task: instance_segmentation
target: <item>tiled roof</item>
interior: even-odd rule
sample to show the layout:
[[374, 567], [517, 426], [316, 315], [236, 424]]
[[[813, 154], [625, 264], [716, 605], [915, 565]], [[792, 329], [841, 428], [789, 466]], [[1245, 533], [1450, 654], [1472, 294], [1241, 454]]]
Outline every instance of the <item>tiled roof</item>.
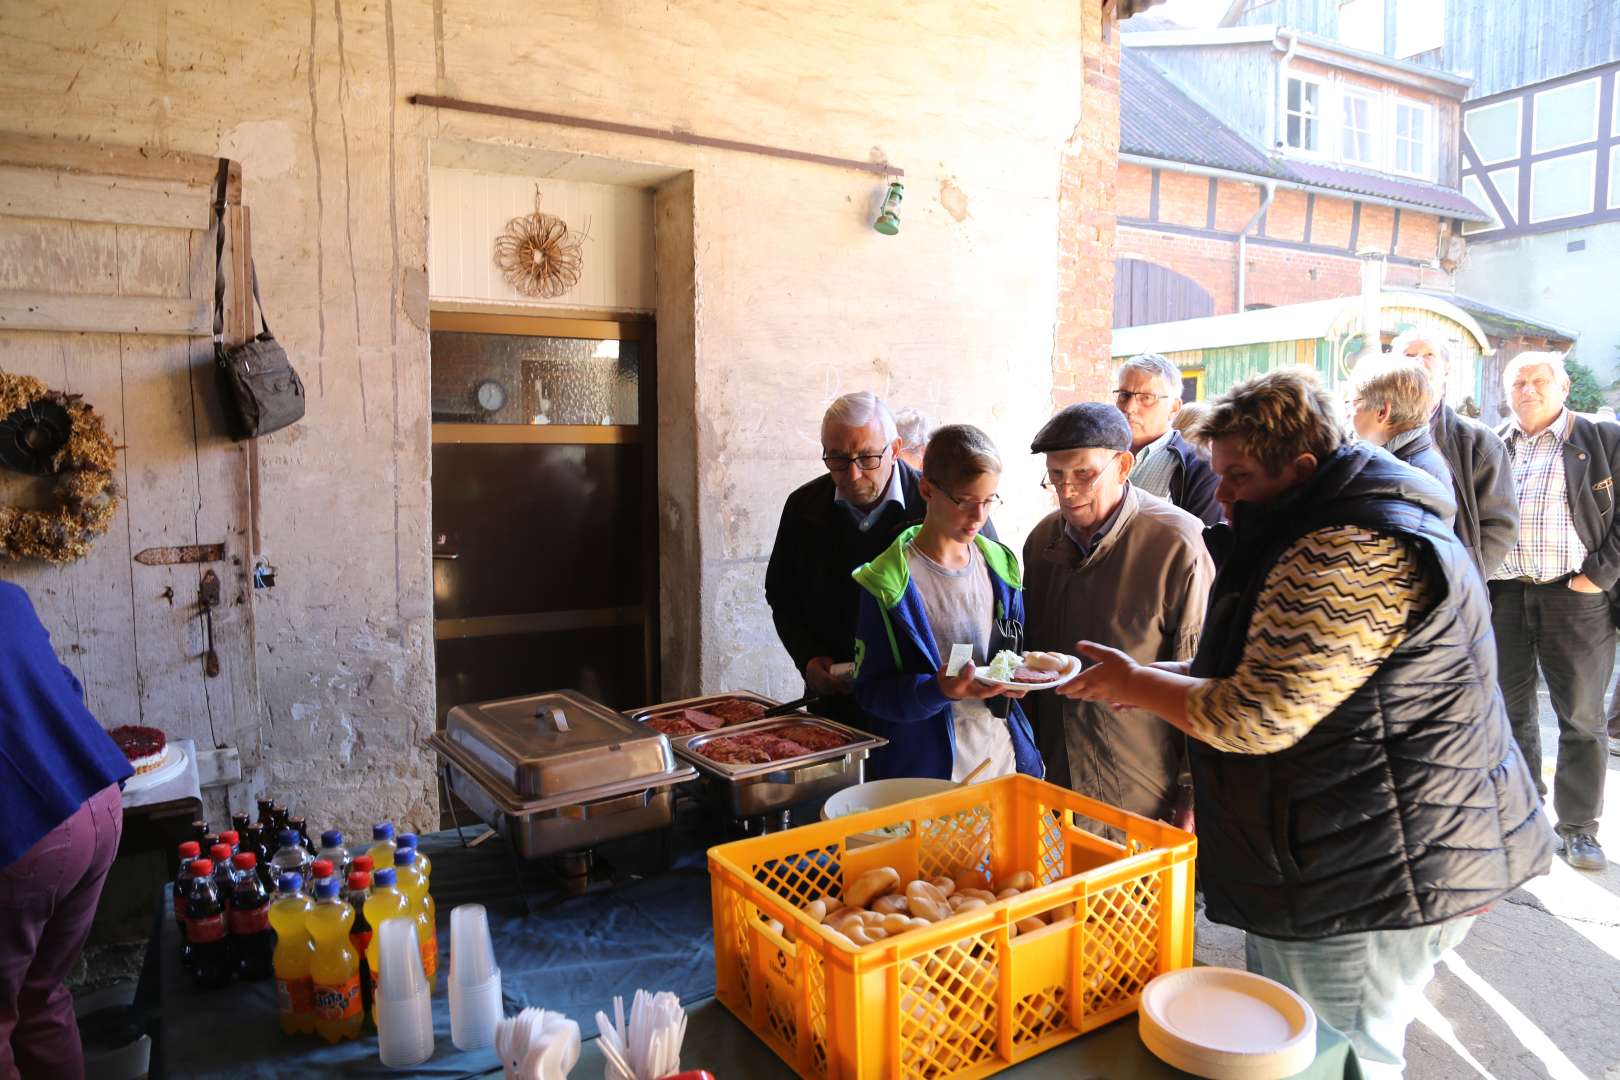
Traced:
[[1500, 339], [1522, 335], [1574, 342], [1580, 336], [1577, 331], [1547, 323], [1527, 315], [1470, 297], [1431, 289], [1397, 288], [1388, 291], [1416, 293], [1448, 300], [1472, 315], [1490, 337]]
[[1371, 195], [1412, 205], [1438, 213], [1443, 216], [1482, 222], [1492, 220], [1457, 190], [1430, 183], [1336, 165], [1289, 159], [1285, 163], [1288, 170], [1301, 182], [1315, 186], [1345, 191], [1353, 194]]
[[1272, 155], [1227, 125], [1180, 88], [1166, 74], [1138, 51], [1126, 46], [1121, 53], [1120, 153], [1212, 168], [1391, 201], [1438, 215], [1483, 223], [1491, 219], [1456, 189], [1381, 173]]
[[1259, 147], [1228, 127], [1179, 88], [1156, 65], [1133, 49], [1121, 49], [1120, 152], [1277, 178], [1287, 178]]

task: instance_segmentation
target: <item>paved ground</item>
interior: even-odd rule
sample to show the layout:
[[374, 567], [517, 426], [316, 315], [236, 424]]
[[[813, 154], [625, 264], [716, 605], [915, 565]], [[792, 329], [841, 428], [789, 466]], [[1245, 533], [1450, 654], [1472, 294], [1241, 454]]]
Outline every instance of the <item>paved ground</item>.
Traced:
[[[1524, 1080], [1549, 1077], [1558, 1080], [1620, 1080], [1620, 757], [1610, 757], [1607, 812], [1600, 834], [1612, 863], [1604, 874], [1579, 874], [1555, 858], [1552, 874], [1529, 883], [1480, 919], [1462, 946], [1442, 964], [1427, 994], [1429, 1008], [1409, 1032], [1407, 1080]], [[1205, 962], [1242, 966], [1242, 934], [1199, 919], [1197, 956]], [[1541, 694], [1543, 744], [1549, 787], [1556, 753], [1557, 725], [1544, 689]]]

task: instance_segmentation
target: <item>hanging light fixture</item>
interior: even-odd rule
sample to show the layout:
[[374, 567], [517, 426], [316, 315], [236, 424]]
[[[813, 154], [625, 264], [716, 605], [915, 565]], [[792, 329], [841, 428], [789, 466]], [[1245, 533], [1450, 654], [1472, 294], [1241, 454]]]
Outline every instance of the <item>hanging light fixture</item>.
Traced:
[[892, 236], [898, 234], [900, 225], [899, 209], [903, 196], [903, 185], [896, 180], [889, 184], [878, 216], [875, 221], [873, 227], [879, 233]]

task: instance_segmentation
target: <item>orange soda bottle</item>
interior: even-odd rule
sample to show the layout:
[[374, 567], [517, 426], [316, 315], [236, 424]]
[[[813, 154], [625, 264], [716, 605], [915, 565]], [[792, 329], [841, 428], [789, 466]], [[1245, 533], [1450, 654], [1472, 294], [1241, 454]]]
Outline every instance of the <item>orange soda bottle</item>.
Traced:
[[431, 882], [432, 863], [430, 857], [420, 849], [419, 838], [415, 833], [400, 833], [396, 839], [396, 850], [402, 848], [409, 847], [417, 850], [416, 867], [430, 888]]
[[396, 868], [390, 866], [378, 869], [373, 873], [371, 894], [364, 904], [364, 914], [372, 929], [372, 936], [366, 954], [374, 987], [381, 987], [379, 956], [382, 924], [390, 919], [414, 916], [410, 897], [397, 887]]
[[374, 869], [380, 869], [393, 866], [396, 848], [394, 826], [389, 821], [372, 826], [373, 843], [366, 853], [373, 861]]
[[358, 956], [349, 942], [349, 930], [354, 918], [353, 907], [339, 898], [339, 882], [329, 877], [316, 884], [316, 901], [307, 918], [307, 926], [315, 948], [310, 970], [314, 987], [315, 1031], [330, 1042], [359, 1037], [363, 1020]]
[[417, 933], [429, 994], [435, 990], [437, 968], [436, 905], [429, 892], [427, 881], [416, 865], [417, 853], [413, 847], [400, 847], [396, 852], [396, 875], [399, 888], [409, 897], [417, 923]]
[[315, 947], [307, 932], [307, 914], [313, 905], [311, 899], [300, 888], [301, 877], [296, 874], [284, 874], [278, 884], [278, 890], [269, 910], [269, 920], [278, 937], [272, 961], [276, 983], [279, 1025], [285, 1034], [310, 1034], [316, 1031], [311, 967]]

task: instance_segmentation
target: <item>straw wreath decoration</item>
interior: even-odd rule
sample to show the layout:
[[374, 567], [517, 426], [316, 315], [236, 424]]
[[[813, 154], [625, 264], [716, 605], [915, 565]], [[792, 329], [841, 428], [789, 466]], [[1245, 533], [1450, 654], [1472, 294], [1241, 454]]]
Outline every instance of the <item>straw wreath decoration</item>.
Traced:
[[119, 491], [114, 476], [118, 452], [100, 417], [80, 396], [51, 391], [37, 378], [0, 372], [0, 463], [23, 471], [55, 476], [54, 491], [57, 505], [48, 509], [28, 509], [0, 504], [0, 554], [14, 561], [30, 557], [61, 565], [85, 556], [92, 540], [106, 532], [119, 504]]

